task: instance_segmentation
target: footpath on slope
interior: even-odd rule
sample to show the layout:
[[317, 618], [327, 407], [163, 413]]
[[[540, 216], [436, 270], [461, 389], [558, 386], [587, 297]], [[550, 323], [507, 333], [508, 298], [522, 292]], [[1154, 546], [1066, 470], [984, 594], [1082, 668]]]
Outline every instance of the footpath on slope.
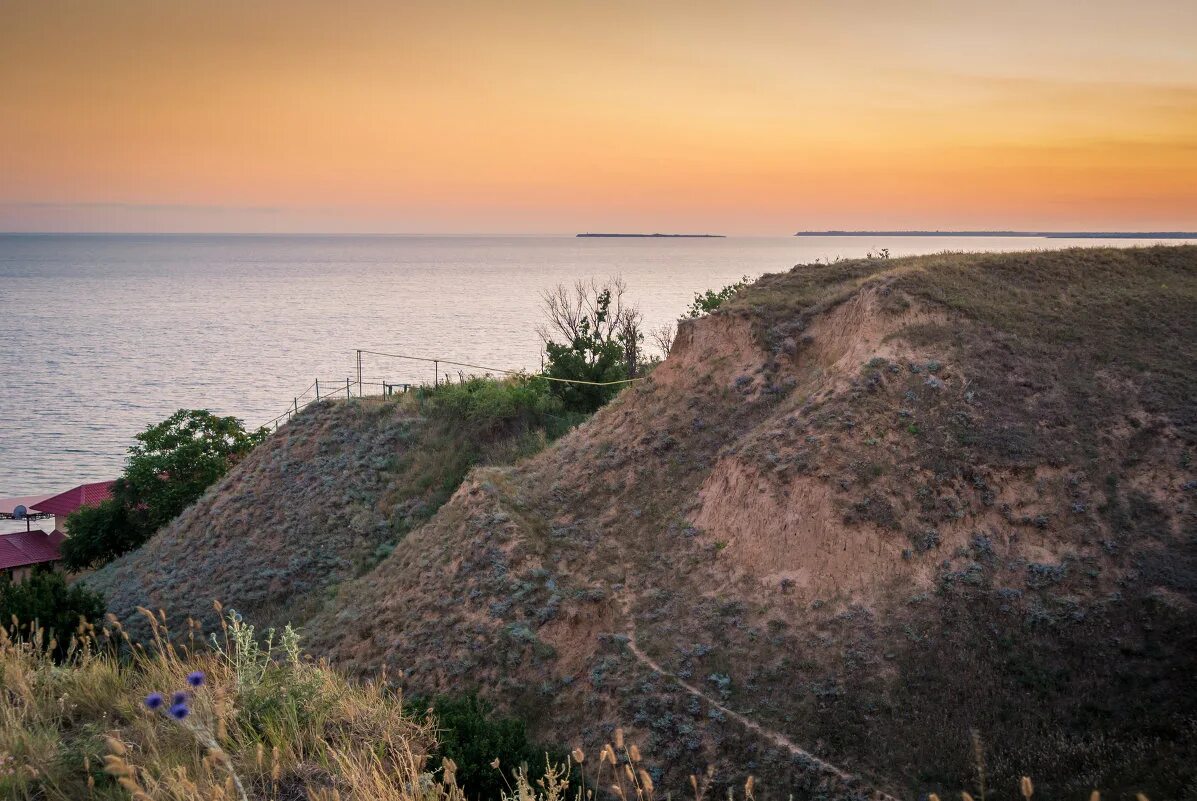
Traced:
[[[689, 693], [705, 701], [728, 717], [735, 720], [747, 729], [768, 740], [820, 773], [827, 775], [851, 787], [867, 788], [868, 784], [860, 778], [816, 756], [799, 746], [782, 734], [767, 728], [722, 704], [697, 687], [663, 668], [639, 647], [630, 615], [628, 615], [629, 622], [625, 643], [630, 653], [643, 665], [659, 675], [672, 681]], [[894, 797], [876, 788], [869, 788], [868, 797], [876, 801], [899, 801]]]

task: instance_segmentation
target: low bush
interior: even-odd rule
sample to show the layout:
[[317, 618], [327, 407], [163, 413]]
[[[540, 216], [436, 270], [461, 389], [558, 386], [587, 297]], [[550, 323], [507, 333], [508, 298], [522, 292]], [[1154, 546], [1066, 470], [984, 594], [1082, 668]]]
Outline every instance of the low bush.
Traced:
[[444, 384], [431, 389], [420, 390], [425, 394], [425, 409], [430, 418], [456, 424], [468, 430], [470, 434], [488, 437], [520, 435], [542, 428], [550, 439], [568, 429], [569, 425], [578, 423], [585, 416], [566, 413], [562, 401], [550, 391], [549, 382], [540, 377], [519, 377], [499, 380], [482, 377], [471, 378], [456, 384]]
[[44, 645], [54, 658], [60, 659], [65, 656], [71, 638], [81, 626], [97, 620], [103, 615], [105, 604], [102, 596], [78, 586], [69, 587], [59, 573], [39, 570], [20, 583], [13, 583], [7, 578], [0, 579], [0, 621], [24, 621], [45, 637]]
[[473, 694], [453, 696], [440, 696], [416, 702], [414, 708], [436, 723], [437, 735], [436, 755], [453, 761], [457, 767], [457, 780], [470, 799], [499, 798], [508, 787], [504, 770], [494, 767], [496, 759], [501, 768], [524, 768], [530, 780], [536, 782], [546, 777], [546, 750], [533, 744], [523, 720], [498, 714], [492, 705]]
[[696, 318], [704, 316], [714, 311], [724, 303], [750, 284], [752, 279], [745, 275], [741, 280], [725, 286], [719, 290], [706, 290], [700, 293], [695, 293], [694, 298], [687, 310], [687, 317]]

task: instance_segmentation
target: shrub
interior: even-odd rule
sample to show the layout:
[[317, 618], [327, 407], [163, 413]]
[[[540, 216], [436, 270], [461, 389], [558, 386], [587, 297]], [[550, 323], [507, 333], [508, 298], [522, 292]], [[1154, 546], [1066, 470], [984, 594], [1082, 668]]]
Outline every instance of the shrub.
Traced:
[[[499, 799], [509, 787], [505, 777], [507, 771], [524, 766], [533, 783], [544, 776], [546, 768], [546, 749], [535, 746], [529, 738], [525, 723], [517, 718], [499, 716], [489, 703], [472, 694], [453, 696], [440, 696], [416, 704], [416, 708], [430, 714], [438, 726], [438, 744], [435, 752], [439, 757], [451, 759], [457, 766], [456, 778], [471, 799]], [[499, 767], [493, 765], [497, 758]]]
[[82, 507], [68, 517], [68, 528], [71, 535], [61, 543], [61, 553], [64, 565], [74, 571], [104, 564], [141, 545], [145, 538], [141, 529], [129, 519], [124, 505], [113, 499], [108, 499], [97, 505], [89, 507]]
[[47, 646], [54, 643], [50, 650], [55, 658], [62, 659], [69, 648], [70, 640], [83, 623], [89, 623], [103, 616], [105, 605], [102, 596], [78, 586], [69, 587], [60, 574], [48, 571], [37, 571], [21, 583], [12, 583], [8, 578], [0, 579], [0, 621], [18, 620], [42, 632]]
[[561, 380], [552, 382], [552, 390], [561, 400], [565, 409], [581, 413], [591, 413], [602, 407], [624, 387], [619, 382], [627, 378], [626, 366], [623, 362], [623, 346], [617, 342], [578, 338], [568, 345], [546, 342], [548, 358], [544, 375]]
[[554, 429], [563, 416], [563, 403], [549, 391], [548, 382], [540, 378], [517, 377], [509, 379], [472, 378], [458, 384], [444, 384], [430, 391], [427, 397], [427, 410], [430, 417], [462, 424], [473, 433], [484, 436], [519, 435], [537, 428]]
[[742, 289], [749, 285], [750, 281], [749, 276], [745, 276], [739, 281], [728, 285], [719, 290], [707, 290], [701, 293], [695, 293], [694, 299], [687, 311], [687, 317], [696, 318], [704, 316], [716, 310], [722, 303], [735, 295]]

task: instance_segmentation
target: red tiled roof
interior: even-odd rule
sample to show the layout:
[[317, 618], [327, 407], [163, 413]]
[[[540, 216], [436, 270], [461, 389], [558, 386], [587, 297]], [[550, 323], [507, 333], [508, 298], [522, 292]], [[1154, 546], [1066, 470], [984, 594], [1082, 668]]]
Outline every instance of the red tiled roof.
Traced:
[[31, 507], [35, 511], [47, 513], [57, 516], [65, 516], [84, 506], [94, 506], [111, 497], [111, 488], [115, 481], [104, 481], [80, 485], [58, 495], [54, 496]]
[[56, 530], [49, 535], [39, 529], [33, 531], [21, 531], [0, 536], [0, 569], [8, 569], [55, 561], [61, 558], [60, 547], [66, 536]]

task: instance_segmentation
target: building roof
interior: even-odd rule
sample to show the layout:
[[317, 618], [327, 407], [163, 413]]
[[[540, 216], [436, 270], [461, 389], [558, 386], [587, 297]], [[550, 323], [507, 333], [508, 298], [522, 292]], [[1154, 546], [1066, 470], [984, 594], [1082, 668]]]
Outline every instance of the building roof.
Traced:
[[0, 569], [8, 569], [55, 561], [61, 558], [60, 547], [66, 536], [57, 531], [47, 534], [39, 529], [32, 531], [20, 531], [9, 534], [0, 535]]
[[111, 498], [111, 488], [115, 481], [104, 481], [80, 485], [60, 494], [56, 495], [30, 507], [34, 511], [49, 513], [58, 516], [65, 516], [84, 506], [93, 506]]

